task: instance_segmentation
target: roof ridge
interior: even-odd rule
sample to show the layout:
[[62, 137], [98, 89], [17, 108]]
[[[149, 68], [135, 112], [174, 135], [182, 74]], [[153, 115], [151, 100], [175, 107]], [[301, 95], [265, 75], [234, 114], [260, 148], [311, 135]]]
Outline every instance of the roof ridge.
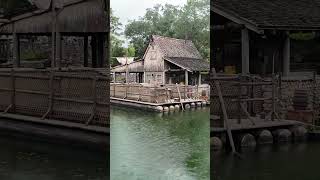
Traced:
[[157, 37], [169, 39], [176, 40], [187, 41], [191, 41], [192, 43], [192, 40], [187, 39], [183, 39], [171, 37], [164, 36], [158, 35], [152, 35], [153, 37]]

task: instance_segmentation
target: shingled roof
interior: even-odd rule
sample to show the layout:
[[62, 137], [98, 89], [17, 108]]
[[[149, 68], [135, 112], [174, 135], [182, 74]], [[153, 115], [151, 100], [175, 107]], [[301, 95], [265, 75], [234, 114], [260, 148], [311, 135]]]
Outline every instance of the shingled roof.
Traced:
[[192, 41], [190, 40], [179, 39], [167, 37], [160, 36], [154, 35], [153, 34], [152, 39], [153, 43], [158, 46], [163, 54], [167, 57], [186, 57], [191, 58], [202, 59], [202, 58], [199, 52]]
[[174, 38], [166, 37], [156, 35], [152, 35], [152, 43], [158, 47], [163, 54], [164, 56], [164, 60], [165, 60], [173, 64], [189, 71], [209, 71], [210, 66], [208, 61], [204, 60], [194, 44], [191, 40], [178, 39]]
[[320, 29], [320, 0], [215, 0], [212, 4], [212, 10], [218, 14], [227, 14], [233, 17], [238, 18], [250, 24], [255, 26], [260, 29], [276, 28], [285, 29], [310, 30], [308, 29]]
[[164, 59], [169, 62], [178, 66], [186, 70], [191, 72], [196, 71], [208, 71], [210, 70], [210, 66], [209, 62], [206, 61], [202, 59], [191, 58], [177, 57], [165, 57]]

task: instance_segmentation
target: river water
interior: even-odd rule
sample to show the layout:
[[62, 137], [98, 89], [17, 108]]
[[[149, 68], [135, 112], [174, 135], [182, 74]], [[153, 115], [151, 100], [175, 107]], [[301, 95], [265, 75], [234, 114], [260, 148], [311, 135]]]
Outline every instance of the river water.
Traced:
[[252, 150], [246, 150], [241, 154], [243, 155], [242, 159], [231, 155], [231, 154], [223, 152], [217, 153], [212, 152], [211, 159], [212, 170], [211, 175], [213, 180], [288, 180], [319, 180], [320, 178], [319, 166], [320, 158], [320, 143], [310, 142], [305, 143], [300, 143], [281, 145], [267, 146]]
[[110, 164], [111, 162], [110, 172], [111, 180], [209, 180], [210, 168], [209, 121], [209, 109], [199, 109], [194, 111], [178, 112], [170, 114], [162, 114], [127, 108], [112, 107], [111, 112], [111, 141]]
[[5, 137], [1, 135], [0, 140], [0, 180], [109, 180], [109, 152], [101, 152], [71, 147], [66, 147], [66, 145], [60, 145], [47, 143], [43, 143], [39, 141], [32, 141], [28, 139]]

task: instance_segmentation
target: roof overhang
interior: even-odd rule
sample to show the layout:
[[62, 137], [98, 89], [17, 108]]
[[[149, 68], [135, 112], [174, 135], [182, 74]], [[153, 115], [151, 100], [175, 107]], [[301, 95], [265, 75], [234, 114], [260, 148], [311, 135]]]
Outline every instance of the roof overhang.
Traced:
[[217, 14], [222, 16], [238, 24], [243, 25], [250, 30], [251, 30], [259, 34], [264, 34], [264, 30], [259, 28], [257, 25], [249, 20], [239, 16], [233, 13], [229, 12], [223, 8], [219, 6], [215, 5], [211, 5], [211, 11], [212, 11]]
[[181, 65], [172, 61], [168, 58], [164, 58], [166, 57], [162, 58], [166, 61], [167, 61], [185, 70], [189, 72], [194, 72], [188, 68], [184, 67]]

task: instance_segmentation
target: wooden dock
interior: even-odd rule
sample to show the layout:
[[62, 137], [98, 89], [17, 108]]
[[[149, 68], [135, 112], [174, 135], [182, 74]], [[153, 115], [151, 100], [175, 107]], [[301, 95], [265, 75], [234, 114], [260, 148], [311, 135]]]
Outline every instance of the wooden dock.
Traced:
[[25, 137], [29, 139], [42, 140], [46, 142], [51, 142], [70, 146], [74, 146], [92, 149], [107, 150], [109, 146], [110, 142], [110, 128], [92, 125], [89, 125], [65, 121], [49, 119], [44, 119], [28, 116], [6, 113], [0, 113], [0, 134], [16, 137]]
[[[117, 98], [111, 97], [110, 100], [111, 104], [125, 106], [136, 108], [153, 111], [159, 112], [170, 111], [170, 107], [172, 106], [175, 107], [179, 106], [179, 110], [183, 109], [182, 108], [186, 109], [191, 108], [202, 107], [207, 105], [207, 103], [202, 100], [195, 100], [191, 99], [181, 100], [181, 102], [175, 102], [175, 101], [160, 103], [155, 103], [140, 101], [125, 99], [121, 98]], [[177, 109], [176, 107], [175, 112]]]
[[[291, 120], [276, 120], [272, 121], [270, 120], [266, 120], [257, 118], [255, 119], [254, 120], [254, 125], [251, 120], [247, 119], [241, 119], [241, 123], [239, 125], [238, 121], [240, 120], [236, 119], [229, 119], [231, 132], [232, 131], [235, 132], [240, 131], [244, 132], [245, 131], [255, 131], [265, 129], [271, 130], [273, 129], [288, 128], [296, 126], [300, 126], [301, 124], [300, 122]], [[213, 135], [226, 132], [227, 130], [226, 128], [218, 127], [211, 127], [211, 134]]]

